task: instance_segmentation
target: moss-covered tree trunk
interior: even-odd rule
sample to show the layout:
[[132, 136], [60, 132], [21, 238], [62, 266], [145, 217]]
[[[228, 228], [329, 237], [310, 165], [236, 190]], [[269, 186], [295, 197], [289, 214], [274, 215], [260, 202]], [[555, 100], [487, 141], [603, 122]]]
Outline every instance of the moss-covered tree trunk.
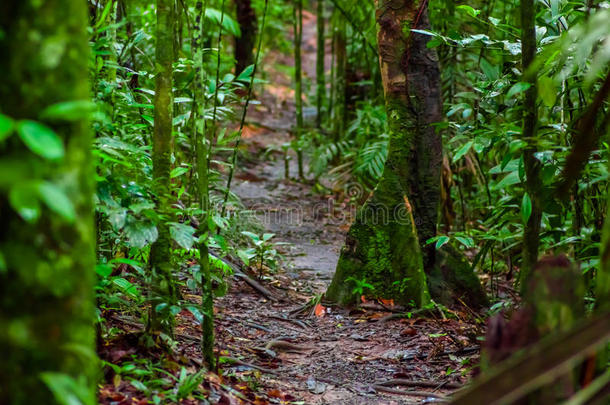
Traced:
[[149, 332], [158, 332], [162, 331], [171, 335], [173, 331], [173, 324], [169, 311], [169, 306], [160, 307], [161, 303], [174, 303], [176, 296], [176, 290], [172, 276], [171, 253], [171, 237], [168, 223], [170, 214], [170, 182], [171, 160], [173, 139], [172, 132], [173, 107], [172, 86], [172, 65], [174, 53], [174, 5], [172, 0], [157, 0], [156, 57], [156, 72], [155, 83], [153, 149], [152, 155], [153, 167], [153, 188], [157, 201], [157, 211], [160, 217], [158, 225], [158, 238], [151, 248], [149, 264], [151, 271], [151, 306], [149, 320], [147, 327]]
[[203, 23], [207, 4], [203, 5], [202, 0], [197, 0], [196, 9], [197, 14], [194, 28], [193, 49], [195, 56], [196, 72], [193, 89], [194, 101], [193, 109], [195, 121], [193, 139], [195, 146], [195, 165], [197, 173], [197, 198], [201, 212], [199, 217], [198, 244], [200, 255], [199, 263], [201, 271], [202, 299], [202, 306], [204, 317], [202, 324], [202, 339], [201, 343], [202, 355], [209, 370], [213, 370], [215, 366], [214, 347], [214, 317], [213, 308], [214, 302], [208, 246], [208, 224], [210, 207], [209, 198], [209, 168], [207, 131], [204, 111], [207, 106], [204, 88], [205, 78], [205, 58], [203, 41], [204, 33]]
[[255, 12], [251, 4], [251, 0], [235, 0], [237, 20], [240, 26], [241, 36], [235, 39], [235, 48], [234, 52], [236, 61], [236, 74], [240, 73], [247, 67], [254, 63], [254, 51], [257, 29], [257, 21]]
[[[380, 62], [390, 133], [389, 152], [383, 175], [370, 198], [360, 210], [348, 234], [346, 244], [342, 251], [333, 280], [327, 292], [327, 298], [343, 303], [354, 301], [360, 291], [356, 287], [365, 281], [373, 287], [372, 294], [384, 298], [392, 298], [401, 303], [425, 304], [429, 299], [422, 253], [418, 236], [418, 226], [436, 226], [436, 205], [440, 175], [441, 141], [430, 124], [441, 120], [440, 91], [440, 74], [435, 51], [426, 48], [427, 39], [421, 35], [410, 33], [409, 27], [424, 28], [428, 26], [427, 13], [421, 2], [399, 2], [388, 0], [377, 0], [378, 39]], [[422, 230], [425, 235], [431, 232]]]
[[[90, 98], [88, 83], [88, 46], [86, 2], [73, 0], [21, 1], [0, 1], [0, 115], [0, 133], [0, 301], [0, 402], [8, 404], [56, 404], [51, 390], [60, 388], [62, 381], [72, 381], [79, 392], [70, 392], [83, 403], [94, 403], [95, 375], [93, 281], [95, 261], [95, 242], [92, 205], [94, 172], [90, 153], [92, 140], [85, 115], [60, 113], [74, 111]], [[12, 121], [12, 128], [5, 125]]]
[[316, 66], [316, 109], [317, 107], [316, 124], [317, 128], [321, 128], [323, 120], [324, 108], [326, 101], [325, 58], [326, 54], [325, 53], [325, 5], [324, 0], [317, 0], [317, 7], [316, 11], [317, 15], [317, 43]]

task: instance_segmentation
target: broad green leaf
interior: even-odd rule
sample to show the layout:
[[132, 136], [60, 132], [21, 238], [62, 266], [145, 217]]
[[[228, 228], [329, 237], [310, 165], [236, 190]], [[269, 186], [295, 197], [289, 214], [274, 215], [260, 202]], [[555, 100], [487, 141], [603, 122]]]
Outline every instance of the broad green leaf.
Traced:
[[184, 224], [180, 223], [170, 223], [170, 233], [173, 240], [179, 245], [185, 249], [190, 250], [193, 246], [195, 242], [195, 236], [194, 238], [195, 229], [189, 225]]
[[171, 178], [175, 178], [183, 175], [189, 171], [189, 168], [183, 167], [176, 167], [171, 171], [170, 176]]
[[557, 98], [557, 89], [553, 80], [553, 79], [547, 76], [543, 76], [538, 79], [538, 90], [541, 98], [546, 106], [550, 108], [554, 106]]
[[239, 81], [249, 81], [253, 73], [254, 69], [254, 65], [249, 65], [240, 73], [237, 79]]
[[37, 221], [40, 216], [40, 204], [38, 194], [35, 185], [30, 183], [16, 185], [9, 191], [9, 201], [11, 206], [26, 222], [31, 223]]
[[53, 104], [43, 110], [40, 116], [41, 119], [56, 121], [76, 121], [90, 116], [96, 109], [96, 104], [88, 100], [78, 100], [74, 101], [70, 101]]
[[7, 138], [13, 133], [14, 127], [14, 121], [9, 117], [5, 115], [0, 114], [0, 142], [1, 142]]
[[158, 236], [158, 232], [156, 227], [153, 223], [141, 221], [135, 221], [125, 226], [125, 234], [128, 239], [128, 244], [133, 247], [140, 248], [140, 249], [156, 241]]
[[254, 242], [261, 240], [259, 239], [261, 238], [257, 235], [251, 232], [247, 231], [242, 231], [241, 233], [246, 236], [247, 236]]
[[136, 286], [127, 280], [123, 278], [119, 277], [120, 278], [115, 278], [112, 280], [113, 284], [114, 284], [126, 294], [133, 298], [138, 298], [141, 296], [140, 292]]
[[443, 246], [449, 242], [450, 238], [451, 237], [445, 236], [440, 236], [437, 241], [435, 247], [436, 245], [436, 249], [440, 249]]
[[526, 90], [531, 87], [531, 84], [529, 83], [522, 82], [518, 82], [511, 87], [507, 94], [507, 98], [511, 98], [517, 94], [518, 94], [525, 91]]
[[40, 123], [29, 120], [18, 121], [17, 130], [19, 136], [29, 149], [33, 152], [47, 159], [60, 159], [64, 157], [64, 147], [61, 138], [50, 128]]
[[503, 178], [500, 182], [496, 184], [495, 188], [497, 189], [507, 187], [521, 182], [518, 171], [513, 171]]
[[38, 184], [38, 193], [42, 201], [53, 211], [58, 214], [71, 224], [76, 218], [76, 214], [74, 206], [72, 202], [62, 189], [53, 183], [49, 182], [43, 182]]
[[521, 216], [524, 224], [528, 222], [532, 212], [532, 205], [530, 197], [528, 193], [525, 193], [522, 200], [521, 209]]
[[465, 155], [471, 148], [473, 144], [473, 141], [469, 141], [461, 147], [458, 150], [453, 157], [452, 161], [455, 163], [457, 161]]
[[111, 266], [107, 264], [97, 264], [95, 268], [96, 273], [103, 278], [107, 278], [111, 275], [113, 270], [112, 266]]

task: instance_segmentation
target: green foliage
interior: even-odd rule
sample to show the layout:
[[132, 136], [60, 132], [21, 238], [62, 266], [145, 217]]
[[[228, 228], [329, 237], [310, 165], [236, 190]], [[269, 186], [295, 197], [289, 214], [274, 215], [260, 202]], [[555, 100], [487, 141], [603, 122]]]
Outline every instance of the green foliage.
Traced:
[[258, 268], [259, 278], [262, 278], [263, 272], [265, 266], [272, 270], [277, 268], [280, 255], [275, 247], [284, 243], [281, 242], [271, 242], [271, 240], [275, 235], [271, 233], [266, 233], [260, 236], [251, 232], [245, 231], [241, 233], [249, 238], [253, 247], [245, 249], [238, 250], [237, 253], [246, 266], [255, 266]]

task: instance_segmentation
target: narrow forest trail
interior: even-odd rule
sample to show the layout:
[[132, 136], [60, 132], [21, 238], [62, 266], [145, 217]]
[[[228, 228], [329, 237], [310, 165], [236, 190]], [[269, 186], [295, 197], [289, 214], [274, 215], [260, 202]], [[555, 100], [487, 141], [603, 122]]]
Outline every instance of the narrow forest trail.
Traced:
[[[233, 189], [245, 206], [255, 214], [264, 230], [275, 234], [275, 241], [288, 243], [279, 248], [285, 259], [279, 273], [266, 276], [260, 283], [273, 294], [273, 299], [265, 298], [240, 279], [232, 283], [229, 293], [216, 301], [216, 336], [220, 354], [240, 361], [223, 365], [223, 375], [238, 375], [242, 380], [251, 376], [258, 381], [255, 391], [272, 403], [336, 404], [405, 404], [433, 402], [465, 383], [471, 358], [477, 356], [476, 336], [481, 331], [465, 321], [443, 319], [393, 318], [391, 310], [378, 303], [368, 302], [353, 310], [318, 307], [316, 313], [310, 308], [300, 313], [294, 313], [324, 292], [331, 279], [350, 220], [342, 206], [328, 195], [316, 194], [308, 184], [285, 179], [282, 145], [290, 141], [295, 112], [291, 77], [273, 69], [277, 66], [291, 66], [292, 56], [271, 52], [263, 67], [269, 83], [258, 97], [261, 102], [250, 109], [241, 147], [247, 157], [239, 162]], [[315, 16], [304, 11], [303, 53], [305, 82], [315, 81]], [[197, 356], [197, 341], [190, 339], [187, 352]], [[197, 336], [197, 325], [182, 328], [187, 336]], [[298, 174], [294, 155], [289, 165], [291, 176]]]

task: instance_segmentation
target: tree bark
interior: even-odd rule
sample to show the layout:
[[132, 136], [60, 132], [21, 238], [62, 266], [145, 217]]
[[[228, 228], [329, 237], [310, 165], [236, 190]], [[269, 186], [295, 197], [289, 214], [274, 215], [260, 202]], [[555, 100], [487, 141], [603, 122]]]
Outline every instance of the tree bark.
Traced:
[[325, 5], [324, 0], [317, 0], [317, 45], [316, 68], [316, 105], [317, 109], [316, 122], [317, 129], [321, 127], [323, 121], [324, 107], [326, 100], [325, 55]]
[[[301, 132], [303, 128], [303, 113], [302, 90], [302, 59], [301, 55], [302, 35], [302, 4], [303, 0], [294, 0], [293, 18], [294, 28], [294, 48], [295, 70], [295, 96], [296, 118], [296, 135], [298, 139], [301, 135]], [[297, 147], [298, 171], [299, 179], [304, 180], [304, 171], [303, 152], [300, 146]]]
[[341, 13], [337, 12], [334, 19], [335, 27], [334, 31], [335, 41], [335, 57], [336, 61], [335, 72], [335, 98], [333, 106], [333, 132], [335, 142], [339, 142], [345, 131], [346, 111], [346, 82], [347, 58], [346, 18]]
[[[0, 402], [10, 404], [57, 404], [51, 391], [63, 381], [73, 381], [75, 389], [72, 393], [83, 403], [95, 402], [96, 367], [94, 320], [93, 280], [95, 261], [95, 243], [93, 213], [94, 174], [91, 153], [92, 138], [85, 115], [68, 119], [44, 117], [43, 110], [58, 103], [82, 102], [90, 99], [88, 80], [89, 47], [86, 26], [88, 19], [86, 2], [66, 0], [0, 2], [0, 73], [0, 113], [12, 119], [22, 135], [24, 128], [18, 120], [31, 120], [28, 125], [47, 125], [61, 141], [63, 153], [54, 148], [53, 158], [46, 147], [36, 153], [27, 147], [15, 130], [0, 145], [0, 264]], [[42, 141], [39, 133], [34, 133], [32, 138]], [[58, 195], [63, 196], [64, 202], [58, 205]]]
[[523, 118], [522, 137], [528, 145], [524, 152], [524, 164], [526, 177], [525, 189], [530, 198], [532, 207], [530, 216], [524, 228], [522, 266], [520, 276], [521, 288], [524, 293], [532, 270], [538, 259], [542, 210], [542, 183], [540, 177], [541, 163], [534, 155], [537, 150], [536, 144], [537, 122], [537, 98], [536, 75], [527, 71], [530, 65], [534, 61], [536, 53], [535, 10], [534, 0], [521, 0], [521, 23], [522, 59], [523, 81], [529, 83], [530, 87], [526, 90], [523, 108]]
[[198, 235], [199, 239], [198, 246], [200, 255], [199, 262], [201, 274], [202, 298], [202, 309], [204, 316], [201, 326], [202, 335], [201, 346], [202, 356], [209, 370], [213, 370], [216, 366], [214, 352], [214, 314], [213, 309], [214, 299], [208, 247], [209, 229], [208, 225], [210, 208], [209, 197], [209, 164], [207, 130], [204, 112], [207, 106], [204, 87], [205, 81], [205, 58], [203, 50], [203, 38], [205, 33], [203, 23], [208, 2], [204, 6], [201, 0], [197, 0], [196, 9], [197, 14], [194, 29], [193, 48], [196, 52], [195, 57], [196, 71], [193, 90], [193, 108], [195, 121], [193, 139], [195, 146], [195, 166], [197, 173], [197, 200], [200, 210]]
[[235, 46], [236, 74], [240, 73], [247, 67], [254, 63], [254, 52], [257, 30], [257, 21], [255, 12], [251, 4], [251, 0], [235, 0], [237, 20], [240, 26], [241, 34], [240, 38], [235, 38]]
[[157, 311], [157, 305], [161, 303], [174, 303], [176, 296], [176, 289], [172, 275], [171, 252], [171, 238], [168, 222], [170, 214], [170, 182], [171, 160], [173, 139], [172, 132], [173, 126], [172, 65], [174, 53], [174, 8], [172, 0], [157, 0], [156, 76], [155, 81], [153, 149], [152, 155], [153, 167], [153, 188], [157, 201], [157, 211], [161, 218], [157, 225], [158, 231], [158, 238], [152, 246], [149, 261], [151, 272], [151, 306], [149, 320], [147, 327], [148, 332], [163, 332], [173, 335], [173, 322], [168, 307], [161, 313]]
[[[429, 28], [426, 4], [419, 1], [407, 2], [392, 0], [377, 0], [378, 41], [380, 62], [390, 133], [389, 151], [383, 174], [372, 195], [359, 212], [348, 234], [346, 244], [342, 251], [333, 280], [327, 292], [328, 298], [345, 304], [356, 300], [355, 280], [364, 281], [373, 286], [373, 294], [418, 306], [424, 305], [429, 299], [424, 270], [424, 256], [419, 242], [435, 234], [440, 177], [441, 153], [441, 139], [430, 124], [441, 121], [440, 76], [437, 57], [433, 50], [426, 48], [427, 37], [412, 33], [404, 27]], [[418, 226], [421, 230], [418, 239]]]

